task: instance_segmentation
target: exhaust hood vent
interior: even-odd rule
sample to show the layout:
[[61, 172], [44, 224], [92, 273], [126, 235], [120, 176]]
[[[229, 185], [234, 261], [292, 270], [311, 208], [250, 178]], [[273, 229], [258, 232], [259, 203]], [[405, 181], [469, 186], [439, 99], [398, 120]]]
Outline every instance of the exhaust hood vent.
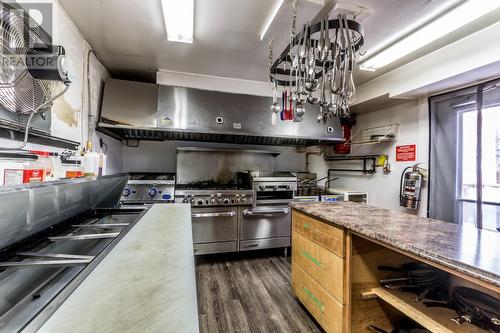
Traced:
[[172, 140], [206, 142], [246, 144], [298, 146], [343, 142], [340, 122], [336, 117], [325, 124], [316, 122], [317, 108], [308, 104], [303, 122], [279, 121], [274, 127], [271, 123], [271, 98], [267, 97], [209, 91], [180, 87], [164, 86], [117, 80], [107, 80], [105, 87], [101, 117], [98, 130], [121, 140], [144, 140], [157, 141]]

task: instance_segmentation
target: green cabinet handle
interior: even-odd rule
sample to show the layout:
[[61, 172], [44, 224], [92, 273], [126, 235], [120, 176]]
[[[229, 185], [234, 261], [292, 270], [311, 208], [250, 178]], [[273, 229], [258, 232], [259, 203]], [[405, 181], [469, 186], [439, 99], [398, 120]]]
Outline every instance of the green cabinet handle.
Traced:
[[309, 298], [311, 298], [315, 304], [320, 310], [323, 314], [324, 312], [324, 306], [320, 300], [311, 293], [313, 292], [309, 291], [306, 287], [303, 287], [303, 290]]
[[303, 250], [302, 251], [302, 255], [316, 265], [322, 269], [325, 269], [324, 265], [317, 259], [311, 255], [307, 252]]
[[306, 223], [303, 225], [303, 229], [306, 230], [307, 230], [311, 228], [311, 225]]

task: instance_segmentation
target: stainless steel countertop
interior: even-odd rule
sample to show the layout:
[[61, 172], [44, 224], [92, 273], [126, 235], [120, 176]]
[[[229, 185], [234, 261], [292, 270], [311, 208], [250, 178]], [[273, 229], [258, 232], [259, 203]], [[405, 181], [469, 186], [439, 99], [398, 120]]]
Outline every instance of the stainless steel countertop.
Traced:
[[199, 332], [194, 259], [191, 224], [191, 207], [186, 204], [158, 204], [152, 206], [149, 210], [112, 250], [48, 320], [38, 332], [62, 333], [119, 332]]

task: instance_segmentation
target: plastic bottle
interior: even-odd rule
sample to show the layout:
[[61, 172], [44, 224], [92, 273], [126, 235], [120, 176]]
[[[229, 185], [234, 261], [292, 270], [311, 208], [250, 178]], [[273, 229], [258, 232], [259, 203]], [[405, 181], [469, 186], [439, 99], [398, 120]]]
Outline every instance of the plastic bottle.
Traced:
[[87, 152], [83, 155], [82, 160], [82, 169], [86, 176], [97, 176], [99, 172], [100, 156], [100, 154], [96, 152]]

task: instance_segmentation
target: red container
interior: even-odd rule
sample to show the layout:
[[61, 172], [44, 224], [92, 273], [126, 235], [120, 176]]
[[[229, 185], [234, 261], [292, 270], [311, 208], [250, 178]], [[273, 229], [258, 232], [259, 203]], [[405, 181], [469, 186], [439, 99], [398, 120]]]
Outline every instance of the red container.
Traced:
[[[351, 144], [349, 143], [347, 144], [343, 143], [341, 144], [334, 144], [334, 152], [340, 154], [349, 154], [351, 151]], [[346, 123], [342, 123], [344, 124], [341, 124], [342, 133], [343, 133], [344, 142], [347, 142], [351, 137], [351, 125]]]

